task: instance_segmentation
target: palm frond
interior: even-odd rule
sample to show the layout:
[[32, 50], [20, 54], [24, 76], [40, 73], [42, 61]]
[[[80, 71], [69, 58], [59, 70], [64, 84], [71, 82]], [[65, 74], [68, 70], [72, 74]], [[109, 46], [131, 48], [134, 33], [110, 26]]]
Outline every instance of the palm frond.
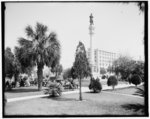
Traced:
[[145, 95], [144, 83], [143, 85], [137, 88], [135, 89], [137, 89], [135, 93], [133, 94], [136, 95], [144, 97]]
[[53, 32], [51, 33], [50, 34], [46, 40], [44, 47], [45, 48], [46, 48], [53, 50], [57, 50], [55, 51], [60, 50], [60, 45], [59, 41], [58, 41], [55, 33]]
[[48, 29], [47, 26], [46, 26], [42, 24], [37, 22], [35, 29], [36, 29], [36, 35], [40, 37], [45, 36]]
[[21, 69], [24, 73], [26, 70], [26, 69], [30, 67], [31, 68], [36, 65], [35, 62], [35, 60], [33, 60], [33, 54], [30, 53], [32, 52], [27, 52], [27, 49], [26, 49], [22, 47], [21, 48], [17, 47], [15, 49], [15, 55], [19, 61], [21, 65]]
[[56, 33], [52, 32], [51, 32], [48, 37], [48, 39], [50, 42], [54, 42], [58, 41], [57, 38], [57, 37]]
[[15, 55], [23, 67], [26, 67], [31, 66], [31, 67], [35, 65], [35, 63], [34, 63], [36, 58], [35, 58], [31, 48], [20, 47], [16, 47], [15, 50]]
[[26, 35], [29, 37], [34, 38], [35, 36], [35, 34], [31, 26], [29, 24], [25, 29]]
[[46, 55], [43, 57], [46, 57], [45, 60], [46, 65], [51, 66], [49, 65], [54, 65], [58, 63], [60, 59], [60, 53], [61, 55], [60, 50], [60, 45], [59, 41], [58, 41], [55, 33], [53, 32], [51, 33], [50, 34], [45, 41], [45, 42], [44, 46], [43, 46], [45, 50], [43, 54]]
[[140, 88], [137, 88], [137, 90], [135, 94], [136, 95], [138, 95], [144, 97], [145, 96], [145, 92], [144, 89]]
[[21, 39], [20, 37], [18, 41], [20, 46], [23, 47], [32, 47], [32, 41], [30, 41], [26, 39], [21, 37]]
[[143, 12], [144, 12], [145, 8], [145, 3], [140, 1], [140, 2], [137, 3], [137, 7], [138, 6], [140, 11]]

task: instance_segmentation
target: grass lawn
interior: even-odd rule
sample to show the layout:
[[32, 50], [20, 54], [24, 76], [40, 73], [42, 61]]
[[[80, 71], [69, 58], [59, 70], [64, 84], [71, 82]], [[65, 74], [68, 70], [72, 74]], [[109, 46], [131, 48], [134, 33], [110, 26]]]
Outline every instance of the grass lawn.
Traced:
[[[90, 79], [86, 80], [88, 79], [84, 79], [83, 81], [82, 79], [82, 86], [84, 87], [88, 87], [90, 83]], [[101, 79], [100, 81], [102, 85], [107, 85], [107, 79]], [[118, 84], [128, 84], [128, 82], [122, 81], [118, 81]]]
[[[27, 96], [42, 95], [44, 94], [44, 90], [48, 88], [46, 87], [42, 87], [42, 91], [38, 91], [37, 86], [32, 86], [28, 87], [24, 87], [14, 88], [10, 91], [7, 91], [4, 93], [7, 98], [7, 99], [12, 98], [23, 97]], [[73, 89], [66, 89], [64, 90], [63, 91], [63, 92], [68, 91], [72, 91], [77, 89], [75, 89], [71, 90]]]
[[62, 95], [61, 97], [53, 98], [49, 98], [47, 97], [43, 98], [39, 98], [28, 100], [13, 102], [7, 103], [5, 109], [6, 115], [96, 115], [103, 116], [108, 115], [106, 116], [117, 115], [144, 115], [144, 98], [139, 98], [128, 96], [117, 94], [109, 93], [109, 94], [104, 91], [100, 92], [102, 93], [83, 93], [82, 92], [84, 101], [79, 101], [79, 94], [72, 94]]
[[5, 94], [7, 98], [13, 98], [26, 96], [30, 96], [44, 94], [44, 91], [42, 91], [47, 87], [42, 87], [43, 90], [41, 91], [38, 91], [38, 87], [36, 86], [32, 86], [28, 87], [22, 87], [14, 88], [10, 91], [6, 91]]
[[106, 92], [117, 93], [125, 94], [136, 95], [137, 89], [138, 88], [142, 88], [143, 89], [144, 88], [143, 85], [141, 85], [137, 87], [133, 86], [125, 88], [117, 89], [114, 90], [114, 91], [111, 89], [105, 90]]
[[[44, 89], [48, 88], [46, 87], [42, 87], [43, 90], [42, 91], [38, 91], [38, 87], [36, 86], [32, 86], [28, 87], [22, 87], [14, 88], [10, 91], [5, 91], [5, 96], [8, 98], [13, 98], [27, 96], [39, 95], [44, 94]], [[82, 80], [82, 87], [88, 87], [90, 83], [90, 80]], [[106, 85], [107, 81], [108, 80], [103, 80], [105, 79], [101, 80], [102, 85]], [[123, 83], [125, 82], [119, 82], [119, 84]], [[70, 91], [68, 90], [63, 90], [66, 91]]]

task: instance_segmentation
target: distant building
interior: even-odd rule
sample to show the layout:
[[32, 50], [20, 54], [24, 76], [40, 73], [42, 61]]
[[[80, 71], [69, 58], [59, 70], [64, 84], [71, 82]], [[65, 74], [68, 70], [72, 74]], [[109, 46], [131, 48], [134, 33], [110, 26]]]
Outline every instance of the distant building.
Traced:
[[[96, 73], [100, 74], [100, 69], [103, 68], [107, 69], [109, 66], [112, 66], [113, 61], [119, 57], [119, 55], [117, 53], [109, 52], [97, 49], [94, 49], [93, 56], [94, 61], [93, 64], [94, 69], [93, 67], [93, 72]], [[90, 49], [90, 48], [87, 50], [87, 56], [90, 63], [91, 58], [90, 55], [91, 50]]]
[[114, 60], [117, 59], [118, 55], [115, 53], [104, 51], [96, 49], [94, 49], [94, 47], [92, 43], [93, 41], [93, 37], [95, 29], [94, 24], [93, 18], [94, 18], [92, 14], [92, 12], [90, 16], [89, 15], [90, 21], [89, 29], [90, 41], [90, 47], [87, 51], [87, 58], [88, 58], [91, 69], [91, 72], [94, 77], [99, 77], [100, 75], [100, 69], [103, 68], [107, 69], [109, 65], [110, 66], [111, 66]]

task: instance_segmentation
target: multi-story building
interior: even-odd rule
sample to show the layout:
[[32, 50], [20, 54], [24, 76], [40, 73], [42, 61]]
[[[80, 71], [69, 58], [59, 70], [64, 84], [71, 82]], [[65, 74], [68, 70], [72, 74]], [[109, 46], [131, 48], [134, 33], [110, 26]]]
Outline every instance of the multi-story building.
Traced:
[[95, 29], [93, 19], [94, 18], [92, 14], [92, 12], [90, 16], [89, 15], [90, 21], [89, 31], [90, 37], [90, 47], [87, 51], [87, 55], [89, 62], [90, 65], [92, 70], [92, 75], [99, 76], [100, 72], [100, 69], [103, 68], [107, 69], [109, 65], [110, 66], [111, 66], [113, 62], [118, 56], [116, 53], [108, 52], [96, 49], [94, 51], [94, 48], [92, 44], [93, 36]]
[[[120, 56], [116, 53], [109, 52], [97, 49], [95, 49], [93, 53], [93, 58], [94, 56], [93, 61], [94, 59], [93, 64], [93, 68], [94, 66], [93, 71], [94, 72], [99, 74], [100, 73], [100, 69], [103, 68], [107, 69], [109, 66], [112, 66], [113, 61], [119, 57]], [[87, 51], [87, 56], [90, 63], [91, 58], [90, 57], [90, 47]]]

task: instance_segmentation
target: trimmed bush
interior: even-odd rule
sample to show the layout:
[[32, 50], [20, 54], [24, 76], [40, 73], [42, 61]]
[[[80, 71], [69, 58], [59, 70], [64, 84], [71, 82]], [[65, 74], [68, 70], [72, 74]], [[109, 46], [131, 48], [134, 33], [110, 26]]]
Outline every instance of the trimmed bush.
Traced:
[[90, 90], [93, 90], [94, 93], [100, 93], [102, 89], [102, 86], [98, 78], [95, 80], [96, 79], [91, 79], [91, 81], [89, 87]]
[[113, 86], [112, 87], [114, 91], [115, 86], [118, 84], [118, 81], [116, 77], [114, 76], [110, 76], [107, 81], [107, 85], [109, 86]]
[[102, 79], [105, 79], [107, 77], [104, 75], [103, 74]]
[[131, 83], [137, 86], [138, 85], [142, 82], [142, 80], [140, 76], [136, 74], [134, 74], [131, 78]]
[[77, 80], [74, 80], [73, 79], [72, 84], [75, 90], [76, 89], [77, 89], [79, 85], [78, 81]]
[[61, 96], [63, 89], [62, 85], [60, 83], [54, 82], [50, 82], [48, 86], [48, 90], [47, 88], [45, 94], [48, 94], [53, 97], [57, 96]]

